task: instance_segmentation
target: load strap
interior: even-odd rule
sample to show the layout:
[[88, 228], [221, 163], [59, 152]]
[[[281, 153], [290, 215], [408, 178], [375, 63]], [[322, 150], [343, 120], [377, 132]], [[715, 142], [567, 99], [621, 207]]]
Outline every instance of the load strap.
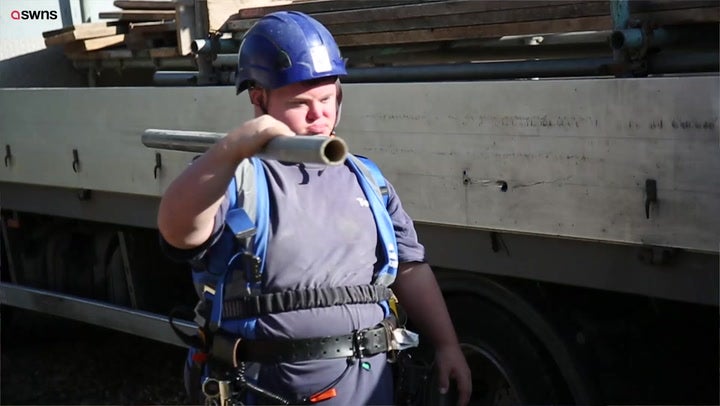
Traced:
[[213, 344], [212, 355], [217, 359], [232, 365], [239, 365], [244, 362], [272, 363], [281, 362], [296, 362], [310, 360], [354, 357], [359, 359], [391, 350], [392, 331], [397, 327], [396, 319], [392, 316], [385, 319], [375, 327], [355, 331], [350, 334], [335, 336], [300, 339], [266, 340], [247, 340], [224, 334], [217, 334]]
[[294, 290], [228, 299], [224, 302], [222, 316], [224, 320], [254, 317], [268, 314], [323, 307], [328, 307], [349, 304], [358, 304], [379, 303], [389, 300], [392, 296], [392, 292], [388, 287], [380, 285], [360, 285], [356, 286], [332, 287], [313, 288]]

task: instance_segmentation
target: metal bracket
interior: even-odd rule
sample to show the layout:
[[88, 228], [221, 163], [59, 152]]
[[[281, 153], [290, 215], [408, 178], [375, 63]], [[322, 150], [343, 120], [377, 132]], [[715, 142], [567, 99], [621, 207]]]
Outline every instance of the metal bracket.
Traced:
[[156, 178], [157, 180], [159, 171], [162, 169], [162, 161], [161, 154], [157, 152], [156, 151], [155, 158], [155, 165], [153, 171], [155, 180]]
[[6, 153], [5, 154], [4, 163], [6, 167], [9, 167], [12, 162], [12, 158], [13, 158], [10, 145], [8, 144], [6, 144], [5, 149]]
[[653, 179], [646, 179], [645, 188], [645, 201], [644, 205], [645, 209], [646, 217], [648, 220], [650, 217], [650, 206], [657, 203], [658, 199], [657, 198], [657, 182]]
[[78, 173], [80, 169], [80, 164], [78, 151], [77, 149], [73, 149], [72, 151], [73, 157], [72, 167], [74, 172]]

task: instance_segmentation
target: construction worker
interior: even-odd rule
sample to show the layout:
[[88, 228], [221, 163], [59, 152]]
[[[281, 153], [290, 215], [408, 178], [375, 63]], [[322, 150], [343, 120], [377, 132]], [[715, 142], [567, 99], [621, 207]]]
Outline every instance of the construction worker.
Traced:
[[[422, 338], [435, 348], [435, 365], [441, 394], [456, 386], [460, 406], [468, 403], [471, 391], [470, 370], [463, 355], [439, 287], [425, 257], [424, 247], [419, 243], [413, 225], [392, 185], [387, 183], [387, 210], [395, 233], [397, 263], [391, 264], [398, 269], [378, 277], [379, 226], [357, 175], [348, 165], [297, 164], [264, 159], [262, 163], [270, 201], [269, 235], [260, 283], [260, 295], [280, 292], [311, 291], [322, 297], [329, 288], [374, 286], [381, 278], [392, 290]], [[212, 248], [225, 228], [230, 199], [226, 193], [239, 165], [277, 136], [332, 136], [337, 125], [342, 97], [340, 78], [346, 74], [345, 62], [330, 32], [311, 16], [296, 12], [275, 12], [260, 19], [244, 36], [240, 47], [236, 86], [237, 94], [247, 90], [257, 116], [234, 129], [185, 169], [168, 187], [159, 206], [158, 223], [165, 251], [174, 259], [189, 260], [198, 267], [211, 260]], [[388, 344], [382, 341], [379, 354], [359, 349], [356, 357], [319, 355], [304, 359], [273, 345], [289, 345], [299, 340], [315, 349], [328, 345], [322, 337], [346, 337], [354, 332], [369, 332], [388, 318], [387, 310], [377, 303], [358, 303], [346, 298], [336, 305], [305, 303], [300, 309], [257, 315], [250, 324], [226, 327], [242, 338], [239, 345], [247, 347], [248, 357], [261, 357], [262, 348], [278, 348], [272, 362], [262, 362], [253, 382], [259, 387], [294, 404], [320, 402], [330, 405], [393, 404], [393, 378], [387, 359]], [[188, 382], [191, 393], [201, 382]], [[264, 402], [261, 395], [244, 402]], [[289, 358], [276, 358], [287, 352]]]

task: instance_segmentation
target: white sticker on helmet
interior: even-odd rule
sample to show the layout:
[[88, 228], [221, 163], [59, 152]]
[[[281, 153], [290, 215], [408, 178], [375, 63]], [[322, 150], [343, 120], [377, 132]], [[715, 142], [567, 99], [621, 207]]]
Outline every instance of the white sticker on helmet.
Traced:
[[311, 57], [313, 61], [314, 69], [317, 73], [321, 73], [331, 71], [332, 67], [328, 51], [326, 47], [322, 45], [318, 45], [310, 48]]

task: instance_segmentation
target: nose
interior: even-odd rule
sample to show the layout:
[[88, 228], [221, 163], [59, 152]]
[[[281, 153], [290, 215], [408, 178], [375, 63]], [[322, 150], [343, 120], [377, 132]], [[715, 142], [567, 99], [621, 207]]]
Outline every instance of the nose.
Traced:
[[317, 101], [313, 101], [309, 103], [307, 115], [307, 121], [311, 123], [315, 121], [323, 116], [323, 104]]

